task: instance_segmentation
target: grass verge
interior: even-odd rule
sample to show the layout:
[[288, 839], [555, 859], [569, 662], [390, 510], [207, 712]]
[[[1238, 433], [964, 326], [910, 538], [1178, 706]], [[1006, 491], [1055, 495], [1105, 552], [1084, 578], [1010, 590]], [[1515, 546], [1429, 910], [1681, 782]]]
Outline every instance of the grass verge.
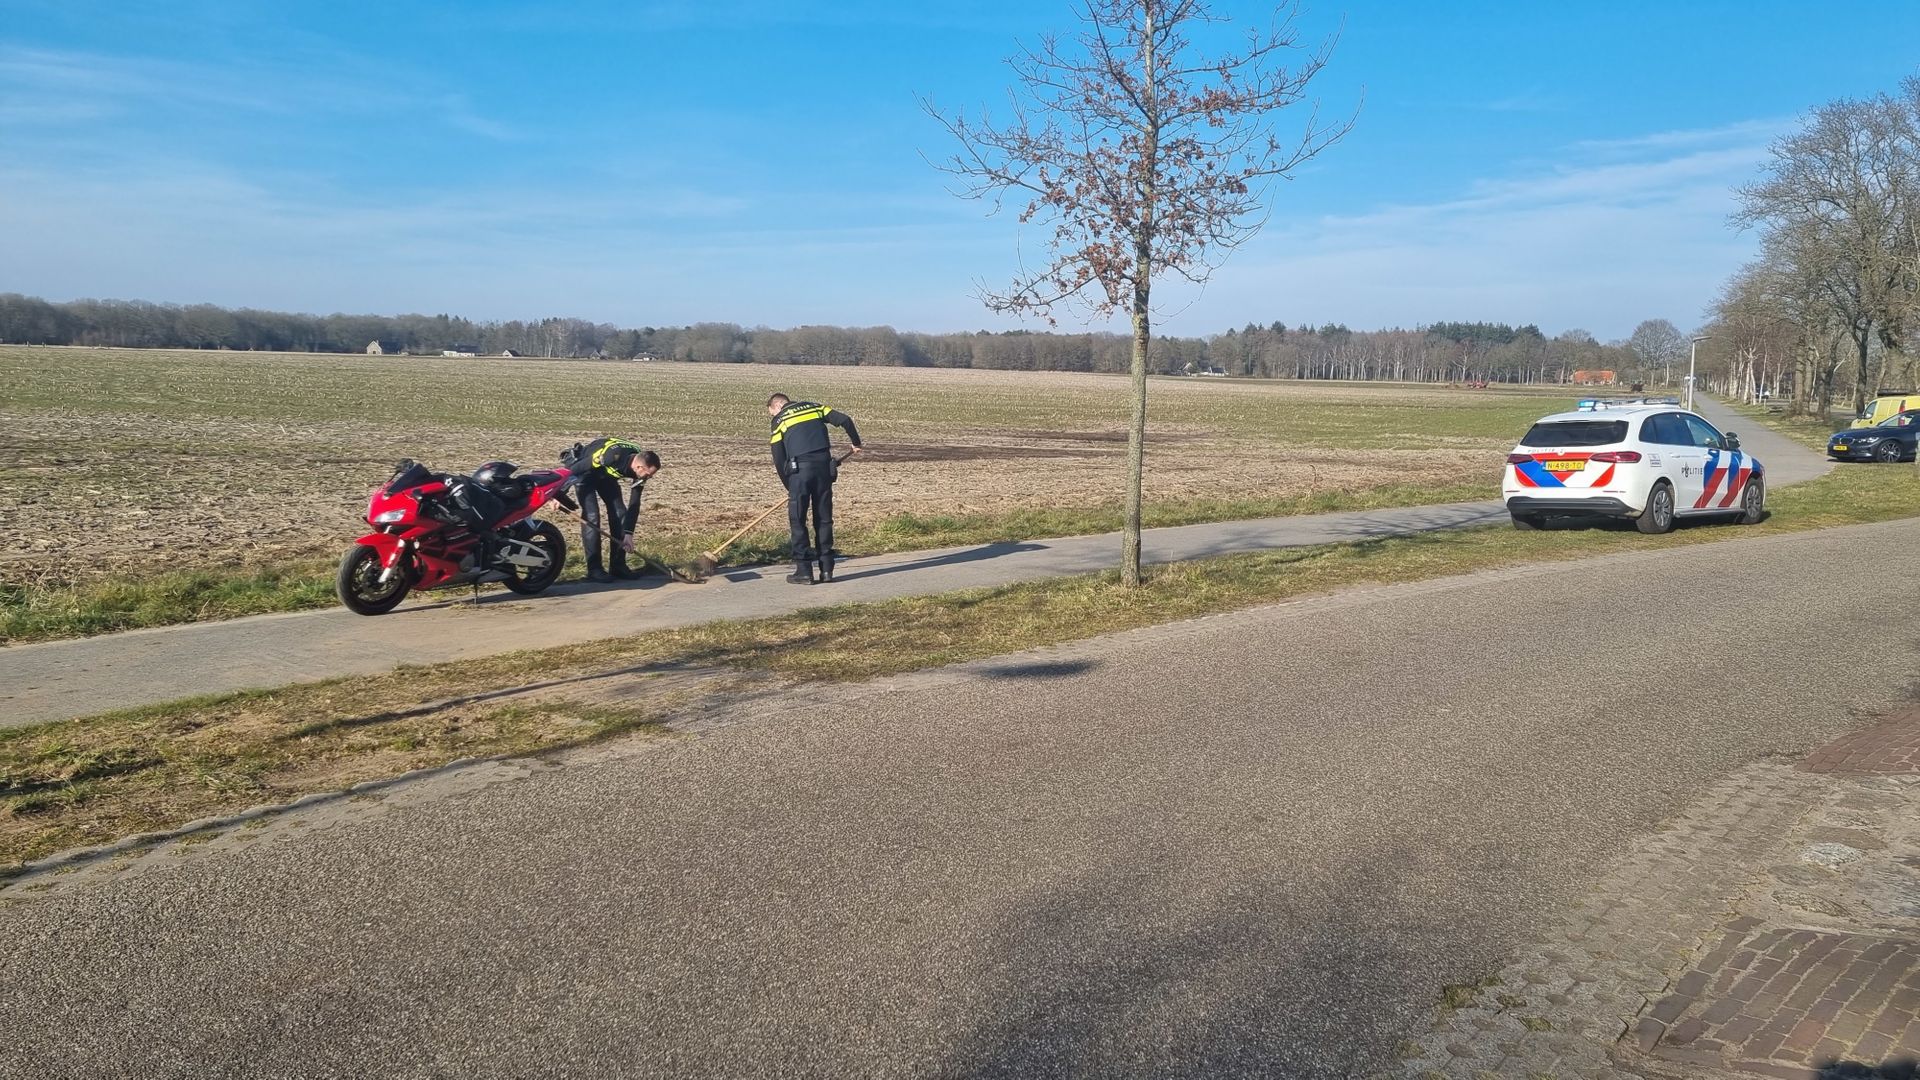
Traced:
[[[133, 579], [52, 588], [0, 583], [0, 646], [150, 627], [324, 607], [335, 604], [332, 562], [310, 560], [275, 568], [216, 568]], [[1119, 530], [1123, 515], [1118, 505], [935, 515], [900, 514], [870, 526], [844, 528], [836, 541], [843, 550], [857, 554], [876, 554], [979, 543], [1018, 541]], [[1333, 491], [1282, 499], [1190, 500], [1149, 505], [1146, 527], [1460, 501], [1488, 497], [1484, 484], [1442, 488], [1384, 487], [1349, 492]], [[784, 560], [789, 551], [784, 530], [769, 529], [745, 537], [724, 558], [727, 565], [750, 565]], [[650, 547], [645, 554], [668, 566], [684, 566], [728, 535], [675, 536]], [[577, 549], [570, 558], [572, 579], [584, 574]], [[577, 534], [572, 522], [557, 520], [570, 539]]]
[[[777, 618], [725, 622], [490, 658], [486, 664], [454, 663], [264, 692], [245, 692], [0, 732], [0, 868], [76, 845], [90, 844], [466, 756], [515, 753], [574, 745], [643, 727], [676, 707], [670, 692], [647, 715], [555, 702], [515, 703], [505, 691], [535, 683], [602, 674], [640, 676], [664, 666], [768, 672], [800, 680], [853, 680], [957, 662], [1360, 585], [1412, 581], [1485, 569], [1886, 520], [1920, 513], [1920, 479], [1913, 470], [1855, 469], [1772, 493], [1773, 515], [1757, 527], [1700, 525], [1657, 538], [1606, 528], [1521, 533], [1505, 527], [1417, 535], [1232, 556], [1152, 568], [1142, 589], [1125, 590], [1110, 573], [871, 603], [828, 606]], [[459, 695], [453, 705], [422, 705]]]
[[20, 731], [0, 731], [0, 881], [11, 864], [66, 847], [101, 843], [263, 803], [273, 803], [473, 756], [516, 754], [570, 747], [645, 729], [655, 722], [647, 712], [552, 700], [519, 704], [461, 702], [438, 708], [402, 707], [392, 686], [377, 689], [343, 680], [280, 692], [260, 691], [197, 699]]
[[108, 581], [75, 586], [43, 587], [0, 583], [0, 645], [97, 634], [146, 627], [312, 608], [335, 602], [331, 567], [316, 559], [273, 568], [218, 568], [170, 573], [139, 579]]

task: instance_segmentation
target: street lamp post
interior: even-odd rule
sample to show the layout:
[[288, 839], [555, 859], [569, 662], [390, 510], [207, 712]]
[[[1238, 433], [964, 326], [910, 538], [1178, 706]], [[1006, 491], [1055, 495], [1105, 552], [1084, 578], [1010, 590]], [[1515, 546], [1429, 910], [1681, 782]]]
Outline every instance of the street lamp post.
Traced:
[[1688, 374], [1686, 378], [1684, 407], [1690, 411], [1693, 409], [1693, 398], [1695, 383], [1695, 365], [1698, 342], [1711, 338], [1711, 335], [1700, 335], [1692, 337], [1690, 346]]

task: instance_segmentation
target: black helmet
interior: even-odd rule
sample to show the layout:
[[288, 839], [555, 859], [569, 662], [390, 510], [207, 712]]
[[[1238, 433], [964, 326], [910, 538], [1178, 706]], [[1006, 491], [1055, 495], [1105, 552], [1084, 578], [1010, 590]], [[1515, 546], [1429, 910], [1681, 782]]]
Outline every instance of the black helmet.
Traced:
[[473, 471], [473, 477], [482, 484], [490, 487], [509, 480], [517, 469], [516, 465], [510, 462], [496, 460], [484, 463]]

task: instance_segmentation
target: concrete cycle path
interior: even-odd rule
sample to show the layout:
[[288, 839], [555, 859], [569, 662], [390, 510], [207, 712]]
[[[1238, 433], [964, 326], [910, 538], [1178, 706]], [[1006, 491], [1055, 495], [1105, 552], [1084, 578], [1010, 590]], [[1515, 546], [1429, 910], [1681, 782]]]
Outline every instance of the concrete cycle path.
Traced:
[[1738, 434], [1742, 452], [1755, 455], [1765, 467], [1769, 486], [1775, 488], [1819, 477], [1831, 470], [1833, 463], [1823, 455], [1767, 427], [1759, 420], [1740, 415], [1720, 402], [1696, 396], [1695, 410], [1723, 431], [1732, 431]]
[[[845, 563], [833, 587], [802, 588], [782, 582], [786, 566], [737, 569], [698, 586], [656, 578], [616, 586], [564, 585], [533, 599], [500, 592], [475, 599], [406, 604], [389, 615], [369, 619], [337, 608], [127, 632], [77, 640], [0, 648], [0, 729], [209, 694], [388, 671], [403, 665], [453, 661], [729, 619], [772, 616], [826, 604], [880, 600], [1095, 572], [1117, 564], [1118, 533], [1091, 536], [990, 544], [861, 558]], [[1251, 551], [1344, 542], [1488, 524], [1506, 516], [1496, 501], [1215, 523], [1149, 530], [1143, 540], [1143, 559], [1158, 563]], [[1718, 425], [1742, 432], [1743, 447], [1760, 457], [1774, 486], [1819, 476], [1826, 468], [1823, 457], [1710, 401], [1700, 400], [1700, 411]]]
[[[57, 720], [199, 695], [388, 671], [403, 665], [454, 661], [730, 619], [772, 616], [823, 605], [894, 598], [1095, 572], [1118, 564], [1119, 533], [1092, 536], [989, 544], [858, 558], [843, 563], [833, 586], [800, 587], [783, 582], [790, 565], [731, 570], [701, 584], [671, 583], [657, 576], [611, 587], [572, 582], [530, 599], [503, 592], [430, 603], [409, 601], [388, 615], [368, 618], [337, 608], [168, 627], [0, 649], [0, 728]], [[1170, 562], [1238, 552], [1350, 541], [1485, 524], [1505, 517], [1500, 502], [1484, 502], [1229, 522], [1150, 530], [1143, 539], [1144, 560]]]

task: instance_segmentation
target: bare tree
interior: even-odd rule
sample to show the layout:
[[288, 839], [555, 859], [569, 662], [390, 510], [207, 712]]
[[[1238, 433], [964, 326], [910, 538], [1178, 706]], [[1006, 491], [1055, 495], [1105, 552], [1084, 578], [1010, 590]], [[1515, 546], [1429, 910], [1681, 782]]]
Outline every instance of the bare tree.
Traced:
[[1836, 377], [1845, 358], [1841, 348], [1849, 335], [1848, 299], [1835, 274], [1824, 266], [1821, 251], [1795, 251], [1793, 230], [1777, 230], [1765, 239], [1761, 261], [1743, 270], [1740, 276], [1764, 290], [1766, 298], [1798, 331], [1798, 341], [1795, 349], [1794, 412], [1811, 411], [1823, 419], [1828, 418], [1836, 391]]
[[1896, 354], [1903, 348], [1920, 291], [1920, 225], [1915, 224], [1916, 200], [1920, 198], [1920, 143], [1914, 132], [1920, 121], [1920, 87], [1909, 81], [1905, 100], [1883, 94], [1864, 101], [1842, 100], [1817, 107], [1803, 129], [1776, 141], [1763, 178], [1738, 190], [1742, 208], [1732, 219], [1738, 226], [1764, 226], [1771, 241], [1801, 267], [1814, 270], [1847, 327], [1855, 351], [1854, 406], [1861, 407], [1873, 383], [1874, 344]]
[[1132, 398], [1122, 576], [1128, 586], [1140, 583], [1141, 492], [1153, 281], [1166, 271], [1203, 284], [1225, 254], [1249, 239], [1264, 222], [1266, 187], [1347, 134], [1353, 118], [1322, 125], [1315, 108], [1297, 137], [1279, 138], [1276, 114], [1304, 100], [1308, 85], [1326, 64], [1333, 42], [1306, 50], [1298, 40], [1295, 3], [1282, 6], [1272, 29], [1248, 35], [1244, 47], [1216, 57], [1203, 56], [1189, 35], [1221, 24], [1202, 0], [1080, 0], [1081, 32], [1067, 41], [1053, 35], [1014, 56], [1013, 116], [1003, 124], [928, 111], [958, 140], [961, 150], [941, 166], [966, 182], [958, 195], [992, 200], [997, 210], [1009, 194], [1020, 200], [1019, 221], [1051, 225], [1046, 265], [1021, 271], [1007, 290], [981, 292], [990, 310], [1049, 318], [1055, 306], [1076, 299], [1100, 315], [1128, 309], [1132, 323]]
[[1749, 402], [1762, 393], [1777, 396], [1802, 342], [1801, 328], [1793, 320], [1776, 280], [1775, 270], [1763, 261], [1745, 265], [1724, 287], [1713, 309], [1712, 333], [1727, 345], [1729, 393]]
[[1640, 322], [1626, 344], [1649, 373], [1655, 369], [1663, 369], [1663, 385], [1672, 385], [1671, 365], [1686, 352], [1687, 338], [1667, 319], [1651, 319]]

